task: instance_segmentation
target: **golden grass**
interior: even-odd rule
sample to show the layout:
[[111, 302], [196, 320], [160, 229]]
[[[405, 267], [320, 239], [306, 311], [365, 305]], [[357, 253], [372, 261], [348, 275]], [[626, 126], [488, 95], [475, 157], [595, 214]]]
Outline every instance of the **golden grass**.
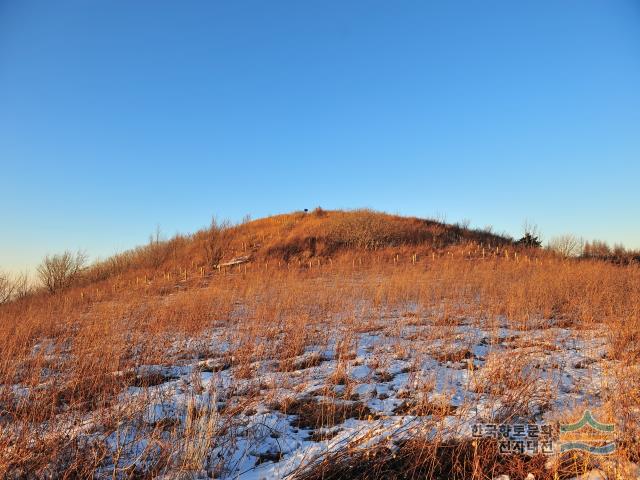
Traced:
[[[85, 281], [56, 295], [37, 294], [0, 307], [0, 476], [18, 477], [23, 473], [85, 476], [104, 466], [104, 446], [81, 444], [68, 425], [57, 423], [64, 414], [75, 429], [86, 412], [108, 412], [102, 432], [116, 432], [140, 413], [117, 410], [118, 394], [129, 386], [153, 383], [134, 374], [139, 365], [175, 363], [176, 358], [216, 358], [223, 353], [210, 351], [207, 342], [184, 342], [188, 339], [204, 338], [214, 326], [225, 326], [231, 348], [220, 363], [237, 370], [239, 378], [253, 378], [255, 361], [272, 358], [283, 371], [317, 365], [322, 358], [310, 357], [307, 364], [295, 364], [307, 345], [326, 345], [338, 337], [338, 360], [353, 358], [355, 335], [370, 328], [372, 318], [403, 318], [404, 325], [418, 324], [429, 315], [445, 330], [463, 319], [491, 324], [504, 317], [514, 329], [526, 331], [552, 325], [582, 329], [602, 323], [609, 329], [609, 357], [631, 372], [640, 358], [640, 268], [634, 265], [618, 266], [596, 261], [563, 260], [540, 252], [514, 249], [497, 237], [444, 229], [439, 223], [390, 216], [378, 217], [368, 212], [320, 212], [273, 217], [237, 227], [227, 258], [253, 250], [253, 262], [220, 270], [206, 266], [200, 243], [206, 232], [184, 241], [173, 239], [175, 251], [154, 266], [135, 262], [98, 274], [99, 265]], [[488, 452], [478, 464], [477, 447], [493, 452], [489, 446], [406, 443], [396, 459], [379, 452], [380, 463], [367, 458], [372, 478], [411, 473], [454, 472], [457, 478], [486, 478], [507, 460]], [[149, 451], [164, 452], [152, 473], [172, 465], [180, 470], [195, 470], [225, 425], [213, 406], [191, 412], [186, 430], [175, 433], [180, 458], [171, 458], [171, 449], [159, 435], [148, 439]], [[477, 389], [504, 389], [513, 395], [513, 415], [528, 407], [518, 402], [518, 394], [544, 397], [529, 380], [517, 379], [496, 364], [495, 374]], [[325, 415], [329, 409], [342, 418], [354, 413], [325, 402], [316, 411], [313, 404], [297, 405], [307, 421], [324, 427], [338, 421]], [[638, 383], [628, 383], [628, 391], [615, 393], [630, 419], [639, 404]], [[514, 458], [505, 471], [542, 471], [537, 459]], [[638, 436], [626, 438], [620, 456], [637, 460]], [[113, 477], [137, 474], [131, 466], [115, 466]], [[347, 373], [337, 369], [333, 382], [348, 383]], [[467, 352], [450, 352], [450, 361], [467, 360]], [[358, 457], [342, 459], [346, 468]], [[11, 387], [15, 384], [26, 388], [22, 394]]]

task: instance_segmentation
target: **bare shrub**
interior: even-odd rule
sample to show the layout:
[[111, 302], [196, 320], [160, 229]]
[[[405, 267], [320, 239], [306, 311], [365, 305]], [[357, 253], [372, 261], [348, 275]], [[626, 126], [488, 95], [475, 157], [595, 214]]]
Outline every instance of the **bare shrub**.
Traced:
[[15, 284], [7, 273], [0, 272], [0, 305], [5, 303], [9, 301], [12, 297], [14, 293], [15, 289]]
[[219, 223], [213, 218], [210, 227], [206, 232], [206, 235], [204, 243], [204, 248], [205, 264], [214, 267], [220, 263], [229, 247], [231, 239], [230, 228], [230, 223], [226, 221]]
[[14, 275], [13, 276], [3, 272], [0, 272], [0, 305], [7, 303], [10, 301], [24, 298], [31, 293], [31, 283], [30, 285], [28, 274], [25, 273]]
[[14, 288], [13, 297], [15, 300], [22, 299], [26, 297], [32, 293], [32, 285], [30, 281], [29, 275], [26, 273], [16, 275], [13, 281]]
[[593, 240], [593, 241], [585, 243], [583, 255], [586, 257], [606, 257], [612, 254], [611, 250], [609, 246], [606, 242], [597, 240]]
[[159, 268], [164, 263], [168, 256], [167, 242], [161, 239], [161, 232], [158, 225], [154, 234], [150, 236], [148, 245], [146, 246], [145, 251], [148, 265], [155, 269]]
[[564, 257], [573, 257], [578, 256], [583, 253], [584, 242], [582, 239], [570, 234], [566, 234], [564, 235], [558, 236], [551, 239], [548, 244], [548, 248], [553, 251]]
[[47, 255], [37, 269], [38, 276], [42, 284], [50, 293], [54, 293], [65, 288], [69, 287], [72, 283], [84, 269], [87, 259], [87, 255], [83, 252], [79, 251], [74, 254], [69, 251], [65, 251], [64, 253], [51, 256]]

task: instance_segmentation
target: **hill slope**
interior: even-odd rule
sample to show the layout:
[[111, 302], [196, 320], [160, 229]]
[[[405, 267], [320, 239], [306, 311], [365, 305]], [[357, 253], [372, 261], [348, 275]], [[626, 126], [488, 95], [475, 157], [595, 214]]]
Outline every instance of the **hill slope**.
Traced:
[[274, 259], [285, 262], [309, 259], [315, 257], [328, 257], [349, 251], [365, 252], [384, 249], [400, 249], [408, 247], [426, 250], [437, 250], [460, 244], [472, 243], [490, 245], [512, 244], [512, 239], [483, 230], [475, 230], [456, 225], [450, 225], [433, 220], [399, 216], [364, 209], [347, 211], [340, 210], [326, 211], [319, 208], [311, 212], [296, 212], [267, 217], [235, 225], [213, 223], [211, 227], [186, 236], [179, 235], [168, 241], [152, 239], [149, 244], [114, 256], [91, 267], [84, 279], [99, 280], [134, 269], [168, 269], [192, 267], [210, 268], [238, 257], [246, 257], [255, 260]]

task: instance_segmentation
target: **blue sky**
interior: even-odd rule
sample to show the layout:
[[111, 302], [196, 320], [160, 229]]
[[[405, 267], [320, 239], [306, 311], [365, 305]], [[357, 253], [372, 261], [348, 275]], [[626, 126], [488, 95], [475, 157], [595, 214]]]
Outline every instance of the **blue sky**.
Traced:
[[166, 235], [190, 232], [208, 224], [212, 215], [237, 221], [247, 213], [255, 217], [305, 208], [371, 208], [411, 215], [444, 217], [519, 235], [524, 219], [538, 224], [546, 239], [567, 232], [640, 248], [639, 206], [640, 148], [640, 3], [631, 0], [591, 1], [337, 1], [55, 1], [6, 0], [0, 3], [0, 268], [15, 270], [34, 267], [45, 253], [82, 248], [95, 259], [145, 242], [158, 223]]

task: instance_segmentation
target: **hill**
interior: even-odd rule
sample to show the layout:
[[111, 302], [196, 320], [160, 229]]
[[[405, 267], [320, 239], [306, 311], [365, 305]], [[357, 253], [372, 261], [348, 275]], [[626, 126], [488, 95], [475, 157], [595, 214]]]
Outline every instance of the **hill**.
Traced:
[[149, 244], [119, 254], [97, 263], [85, 272], [84, 281], [97, 281], [134, 270], [159, 270], [210, 269], [235, 260], [264, 261], [303, 262], [313, 258], [328, 258], [346, 253], [363, 253], [387, 250], [397, 252], [407, 250], [425, 252], [437, 251], [458, 245], [472, 244], [492, 247], [512, 244], [514, 240], [504, 235], [497, 235], [488, 230], [471, 229], [457, 224], [448, 224], [434, 220], [400, 216], [364, 209], [345, 211], [316, 209], [310, 212], [302, 211], [271, 216], [234, 225], [227, 222], [219, 223], [214, 221], [210, 227], [189, 235], [179, 235], [163, 242], [158, 235], [151, 238]]
[[[505, 478], [572, 478], [595, 465], [611, 476], [638, 464], [640, 359], [640, 270], [637, 265], [567, 258], [493, 234], [433, 221], [372, 212], [316, 210], [269, 217], [237, 225], [217, 224], [196, 233], [163, 241], [157, 236], [145, 245], [95, 264], [51, 295], [43, 290], [0, 306], [0, 478], [171, 478], [270, 479]], [[549, 458], [539, 451], [520, 449], [505, 457], [499, 439], [471, 434], [498, 425], [554, 426], [558, 421], [575, 423], [588, 406], [602, 423], [621, 425], [618, 448], [611, 461], [566, 453]], [[69, 255], [63, 259], [76, 266], [82, 258]]]

